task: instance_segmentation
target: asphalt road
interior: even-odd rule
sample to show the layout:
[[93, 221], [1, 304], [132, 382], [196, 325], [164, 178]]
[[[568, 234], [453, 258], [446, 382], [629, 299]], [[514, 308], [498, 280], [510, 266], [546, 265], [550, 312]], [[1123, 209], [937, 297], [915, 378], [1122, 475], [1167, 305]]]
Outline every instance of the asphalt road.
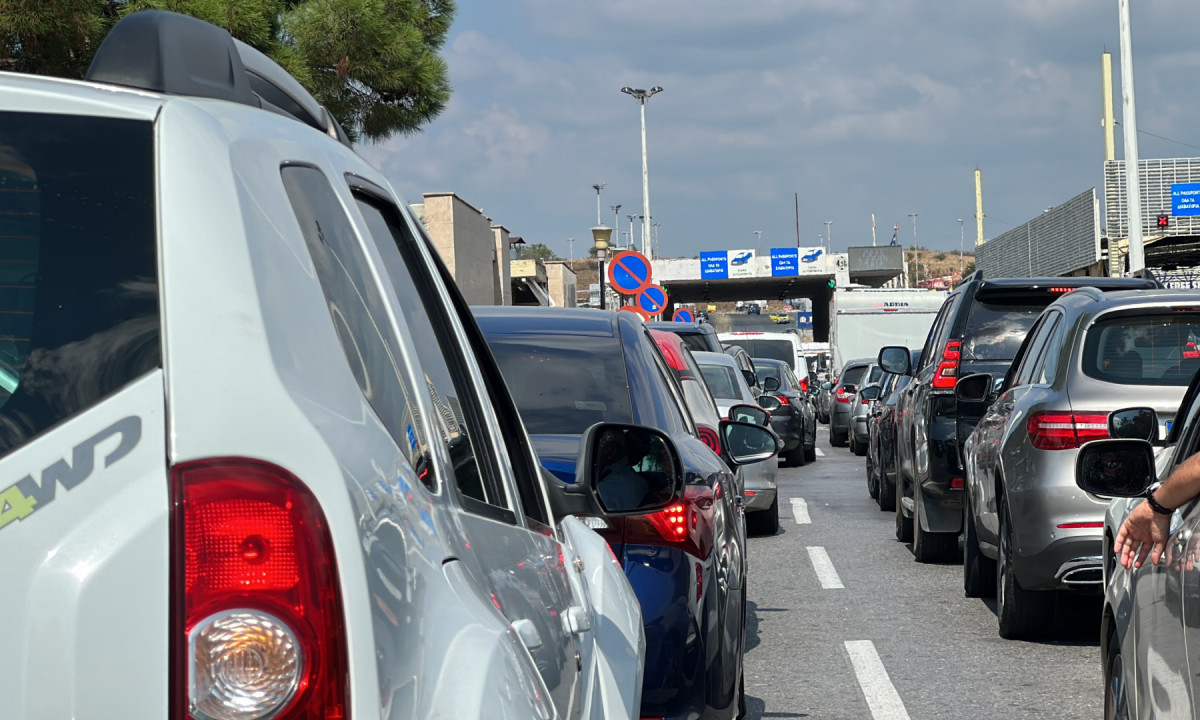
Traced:
[[1060, 599], [1057, 615], [1059, 631], [1053, 639], [1039, 642], [1008, 641], [998, 637], [994, 601], [964, 598], [961, 564], [925, 565], [915, 563], [910, 545], [895, 541], [893, 514], [881, 512], [866, 491], [864, 459], [828, 444], [828, 425], [818, 430], [818, 459], [802, 467], [779, 469], [781, 529], [775, 536], [750, 538], [746, 670], [747, 718], [806, 718], [862, 720], [961, 720], [969, 718], [1098, 718], [1104, 715], [1098, 632], [1099, 598]]

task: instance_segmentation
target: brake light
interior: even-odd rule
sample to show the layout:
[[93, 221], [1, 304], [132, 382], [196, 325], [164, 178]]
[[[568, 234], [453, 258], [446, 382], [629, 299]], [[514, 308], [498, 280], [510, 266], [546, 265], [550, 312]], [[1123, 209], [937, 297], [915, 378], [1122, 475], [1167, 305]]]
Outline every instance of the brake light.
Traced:
[[172, 707], [172, 717], [211, 720], [338, 720], [347, 717], [347, 651], [341, 600], [331, 538], [322, 511], [310, 491], [299, 479], [277, 466], [253, 460], [223, 459], [187, 463], [172, 467]]
[[845, 386], [839, 386], [836, 391], [835, 396], [836, 402], [843, 403], [850, 403], [854, 393], [846, 390]]
[[700, 440], [717, 454], [721, 453], [722, 449], [718, 433], [713, 429], [704, 425], [698, 425], [697, 430]]
[[866, 405], [870, 403], [870, 401], [866, 396], [862, 396], [864, 397], [861, 397], [860, 402], [861, 404]]
[[801, 377], [800, 380], [800, 386], [801, 392], [807, 393], [809, 389], [808, 377]]
[[656, 545], [677, 548], [703, 560], [707, 558], [712, 550], [713, 534], [713, 513], [714, 497], [711, 489], [703, 485], [687, 485], [683, 499], [659, 512], [626, 518], [625, 534], [624, 539], [626, 543]]
[[777, 395], [776, 398], [781, 402], [783, 406], [789, 406], [790, 402], [789, 398], [785, 395]]
[[1056, 528], [1063, 529], [1099, 529], [1104, 527], [1104, 523], [1101, 521], [1093, 521], [1091, 522], [1073, 522], [1058, 524]]
[[1057, 294], [1063, 294], [1071, 292], [1077, 288], [1069, 287], [1051, 287], [1047, 289], [1050, 293]]
[[961, 341], [948, 341], [943, 351], [942, 358], [936, 370], [931, 387], [938, 389], [953, 389], [956, 383], [961, 355]]
[[1045, 450], [1060, 450], [1077, 448], [1085, 442], [1108, 437], [1107, 424], [1107, 414], [1079, 414], [1066, 411], [1043, 411], [1032, 414], [1027, 421], [1027, 431], [1033, 448]]
[[1188, 341], [1185, 346], [1182, 355], [1183, 359], [1200, 359], [1200, 349], [1198, 349], [1196, 344], [1192, 341]]

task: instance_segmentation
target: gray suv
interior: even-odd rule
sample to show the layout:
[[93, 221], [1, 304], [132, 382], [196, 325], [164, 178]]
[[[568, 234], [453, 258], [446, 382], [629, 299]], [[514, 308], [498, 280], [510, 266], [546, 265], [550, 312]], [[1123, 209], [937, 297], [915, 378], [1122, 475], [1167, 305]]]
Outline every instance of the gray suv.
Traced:
[[1057, 590], [1096, 593], [1101, 591], [1103, 519], [1110, 500], [1080, 491], [1075, 482], [1076, 455], [1083, 442], [1108, 437], [1107, 418], [1111, 410], [1131, 406], [1153, 407], [1160, 418], [1173, 418], [1188, 384], [1200, 365], [1200, 292], [1161, 290], [1102, 292], [1090, 287], [1069, 292], [1046, 308], [1031, 329], [1006, 375], [975, 374], [960, 378], [955, 389], [959, 400], [991, 403], [964, 446], [965, 483], [964, 522], [964, 586], [967, 596], [997, 596], [998, 633], [1005, 638], [1039, 636], [1048, 630], [1053, 620]]
[[[851, 426], [855, 397], [859, 388], [878, 381], [882, 373], [872, 357], [848, 361], [843, 367], [839, 377], [830, 390], [829, 410], [830, 440], [831, 445], [841, 447], [847, 445]], [[874, 366], [874, 378], [870, 377]]]

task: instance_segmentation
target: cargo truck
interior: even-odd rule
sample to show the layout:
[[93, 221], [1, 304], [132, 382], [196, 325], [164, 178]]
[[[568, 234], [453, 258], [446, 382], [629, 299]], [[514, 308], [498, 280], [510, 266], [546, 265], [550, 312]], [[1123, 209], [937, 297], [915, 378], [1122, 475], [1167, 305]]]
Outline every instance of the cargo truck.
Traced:
[[875, 358], [882, 346], [901, 345], [914, 349], [922, 347], [934, 320], [949, 293], [943, 291], [912, 289], [840, 288], [835, 291], [830, 304], [830, 329], [829, 340], [832, 353], [832, 367], [835, 376], [840, 374], [842, 366], [848, 361], [863, 358]]

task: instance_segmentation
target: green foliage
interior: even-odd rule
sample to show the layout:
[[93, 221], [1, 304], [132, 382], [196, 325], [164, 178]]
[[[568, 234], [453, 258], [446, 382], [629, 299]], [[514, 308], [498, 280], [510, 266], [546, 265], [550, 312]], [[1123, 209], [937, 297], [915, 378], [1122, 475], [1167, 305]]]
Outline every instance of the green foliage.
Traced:
[[164, 9], [197, 17], [229, 30], [231, 34], [271, 56], [302, 83], [333, 114], [352, 138], [380, 142], [394, 135], [414, 133], [441, 113], [450, 97], [447, 68], [439, 53], [446, 39], [456, 7], [455, 0], [0, 0], [0, 69], [81, 79], [106, 33], [121, 16], [141, 9]]
[[560, 259], [554, 251], [543, 243], [535, 243], [526, 246], [520, 253], [521, 259], [552, 260]]
[[947, 254], [943, 252], [940, 252], [934, 255], [934, 260], [939, 261], [945, 261], [947, 257]]

